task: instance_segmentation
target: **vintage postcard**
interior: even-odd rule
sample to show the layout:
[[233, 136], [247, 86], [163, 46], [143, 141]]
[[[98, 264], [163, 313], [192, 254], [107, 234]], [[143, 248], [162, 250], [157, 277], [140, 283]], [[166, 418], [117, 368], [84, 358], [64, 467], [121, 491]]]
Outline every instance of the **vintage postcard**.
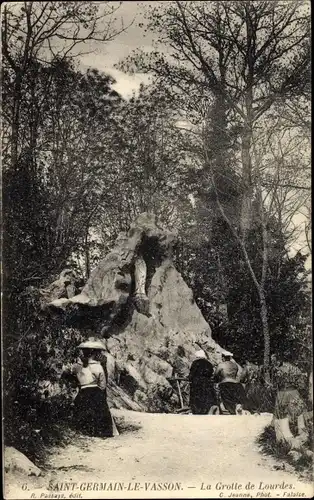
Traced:
[[2, 258], [3, 477], [3, 495], [7, 500], [48, 499], [243, 498], [311, 498], [313, 494], [313, 376], [311, 322], [311, 97], [310, 2], [299, 0], [195, 0], [186, 1], [46, 1], [4, 2], [1, 9], [2, 35], [2, 179], [3, 207]]

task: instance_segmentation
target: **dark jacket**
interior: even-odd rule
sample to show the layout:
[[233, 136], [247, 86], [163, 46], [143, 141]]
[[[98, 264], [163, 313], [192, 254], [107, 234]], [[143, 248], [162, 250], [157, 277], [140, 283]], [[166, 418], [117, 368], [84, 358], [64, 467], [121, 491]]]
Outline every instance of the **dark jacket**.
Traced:
[[214, 370], [212, 365], [207, 359], [197, 359], [192, 363], [189, 376], [190, 384], [190, 406], [193, 414], [207, 414], [212, 406], [217, 404], [212, 379], [213, 372]]
[[190, 369], [189, 378], [189, 379], [192, 383], [195, 378], [204, 377], [210, 380], [212, 376], [214, 371], [212, 364], [206, 359], [196, 359], [192, 364]]

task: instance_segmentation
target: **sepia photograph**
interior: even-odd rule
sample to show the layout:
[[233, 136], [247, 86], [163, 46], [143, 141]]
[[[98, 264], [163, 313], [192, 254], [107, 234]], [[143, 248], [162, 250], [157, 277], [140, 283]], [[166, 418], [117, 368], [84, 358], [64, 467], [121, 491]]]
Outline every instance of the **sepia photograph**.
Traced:
[[3, 497], [7, 500], [84, 499], [313, 498], [313, 395], [311, 185], [311, 4], [309, 0], [100, 1], [37, 1], [3, 2], [1, 7], [2, 233], [2, 460]]

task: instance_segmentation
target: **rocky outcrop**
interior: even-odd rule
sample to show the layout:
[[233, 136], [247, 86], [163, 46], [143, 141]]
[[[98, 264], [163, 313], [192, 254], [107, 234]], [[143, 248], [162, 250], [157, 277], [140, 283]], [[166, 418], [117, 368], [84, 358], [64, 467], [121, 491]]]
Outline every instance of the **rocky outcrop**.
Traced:
[[[284, 389], [278, 391], [275, 404], [273, 423], [277, 444], [283, 444], [288, 453], [288, 458], [294, 463], [298, 463], [305, 458], [312, 460], [313, 455], [312, 446], [313, 411], [307, 411], [307, 404], [302, 398], [298, 390], [291, 386], [291, 380], [298, 371], [290, 364], [290, 371], [291, 375], [285, 379], [280, 379], [281, 384], [280, 387]], [[289, 366], [285, 366], [284, 374], [289, 374]], [[299, 380], [295, 379], [295, 382], [301, 383], [303, 379]], [[309, 393], [309, 404], [311, 397]], [[311, 384], [311, 379], [308, 383]]]
[[110, 385], [108, 388], [108, 393], [107, 397], [110, 408], [123, 409], [127, 409], [135, 411], [143, 411], [143, 405], [139, 404], [130, 397], [121, 387], [117, 386], [116, 382], [111, 381]]
[[6, 447], [4, 451], [4, 467], [6, 472], [17, 472], [29, 476], [35, 476], [37, 477], [41, 475], [41, 470], [36, 466], [22, 453], [12, 447]]
[[78, 278], [75, 272], [71, 269], [64, 269], [60, 274], [58, 278], [45, 289], [40, 290], [41, 299], [44, 308], [47, 303], [60, 299], [66, 299], [71, 298], [75, 296], [78, 289]]
[[[95, 326], [99, 333], [99, 326], [103, 335], [110, 334], [115, 328], [118, 321], [126, 319], [126, 313], [130, 306], [130, 302], [142, 312], [141, 308], [147, 309], [147, 298], [146, 294], [147, 282], [147, 267], [151, 274], [164, 258], [171, 255], [175, 239], [175, 235], [158, 227], [155, 223], [154, 215], [147, 214], [141, 214], [131, 226], [129, 232], [120, 234], [112, 251], [103, 259], [99, 263], [92, 273], [88, 281], [79, 294], [72, 296], [59, 296], [48, 302], [48, 308], [53, 309], [66, 310], [68, 314], [73, 312], [73, 320], [81, 315], [90, 315], [90, 319], [96, 316], [99, 320]], [[62, 278], [49, 287], [55, 289]], [[141, 306], [145, 302], [145, 307]], [[132, 295], [132, 301], [129, 300]]]
[[121, 394], [117, 395], [117, 386], [143, 410], [147, 410], [150, 400], [156, 398], [167, 402], [165, 408], [179, 405], [178, 398], [170, 380], [178, 346], [183, 346], [182, 362], [188, 368], [192, 362], [195, 351], [202, 347], [207, 353], [210, 360], [215, 364], [221, 359], [217, 351], [218, 346], [211, 337], [211, 330], [194, 301], [193, 294], [173, 264], [172, 255], [177, 235], [158, 227], [152, 214], [141, 214], [134, 222], [127, 233], [119, 236], [113, 249], [96, 267], [80, 293], [71, 297], [62, 297], [56, 298], [45, 305], [46, 310], [53, 311], [63, 314], [79, 328], [83, 328], [87, 325], [96, 335], [106, 339], [108, 351], [107, 368], [112, 395], [112, 403], [123, 404]]

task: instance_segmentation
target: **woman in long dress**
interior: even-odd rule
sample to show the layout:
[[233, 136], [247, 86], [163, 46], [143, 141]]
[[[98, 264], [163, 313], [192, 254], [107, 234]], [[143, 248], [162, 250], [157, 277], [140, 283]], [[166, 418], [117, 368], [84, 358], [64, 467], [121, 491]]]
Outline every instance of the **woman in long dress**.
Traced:
[[208, 414], [211, 407], [217, 405], [216, 397], [212, 380], [214, 369], [211, 363], [207, 359], [204, 351], [200, 350], [195, 355], [196, 358], [191, 365], [189, 377], [190, 383], [190, 407], [193, 414], [203, 415]]
[[74, 421], [76, 429], [90, 436], [103, 437], [113, 437], [113, 424], [111, 415], [107, 401], [106, 387], [107, 383], [105, 373], [100, 361], [101, 351], [106, 349], [99, 341], [86, 341], [79, 345], [82, 353], [81, 360], [70, 368], [71, 374], [75, 376], [79, 386], [79, 391], [74, 402]]

